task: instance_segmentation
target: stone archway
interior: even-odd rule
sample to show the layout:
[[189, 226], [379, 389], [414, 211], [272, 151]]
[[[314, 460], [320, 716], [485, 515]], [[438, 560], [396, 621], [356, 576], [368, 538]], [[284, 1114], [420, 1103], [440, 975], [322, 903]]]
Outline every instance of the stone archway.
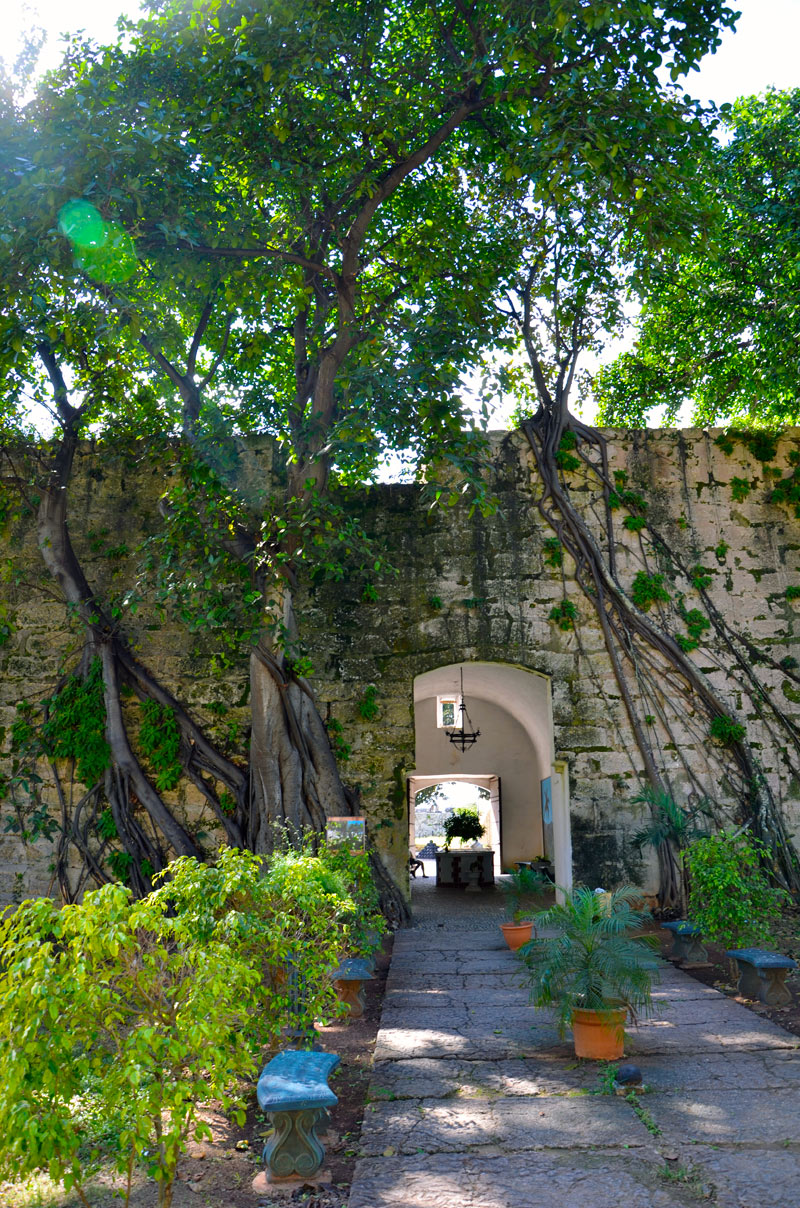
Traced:
[[[555, 762], [550, 678], [510, 663], [469, 662], [446, 665], [418, 675], [414, 680], [415, 770], [409, 775], [410, 805], [414, 803], [411, 792], [438, 781], [459, 780], [488, 785], [490, 780], [498, 783], [496, 828], [490, 837], [499, 844], [498, 868], [511, 868], [517, 863], [546, 855], [554, 862], [557, 885], [568, 889], [572, 882], [572, 863], [569, 819], [569, 790], [566, 764]], [[462, 752], [448, 740], [446, 703], [459, 698], [461, 669], [464, 673], [464, 694], [472, 722], [482, 731], [475, 745]], [[550, 820], [543, 818], [542, 782], [550, 780], [552, 807]]]

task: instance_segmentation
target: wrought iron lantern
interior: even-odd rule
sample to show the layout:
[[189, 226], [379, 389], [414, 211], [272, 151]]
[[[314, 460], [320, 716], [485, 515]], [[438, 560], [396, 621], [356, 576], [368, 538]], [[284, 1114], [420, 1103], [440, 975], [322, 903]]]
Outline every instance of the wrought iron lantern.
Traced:
[[463, 667], [460, 672], [461, 687], [459, 701], [460, 726], [450, 731], [448, 735], [449, 741], [463, 752], [474, 745], [480, 735], [480, 730], [472, 728], [473, 724], [469, 716], [466, 705], [463, 686]]

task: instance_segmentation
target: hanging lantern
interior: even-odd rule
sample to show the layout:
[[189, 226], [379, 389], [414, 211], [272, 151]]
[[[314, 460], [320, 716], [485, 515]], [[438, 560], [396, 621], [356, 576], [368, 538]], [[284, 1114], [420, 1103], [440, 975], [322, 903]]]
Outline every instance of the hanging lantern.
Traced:
[[451, 730], [448, 735], [449, 741], [463, 752], [474, 745], [480, 735], [480, 730], [474, 729], [466, 707], [463, 685], [463, 667], [460, 671], [461, 686], [459, 709], [459, 727]]

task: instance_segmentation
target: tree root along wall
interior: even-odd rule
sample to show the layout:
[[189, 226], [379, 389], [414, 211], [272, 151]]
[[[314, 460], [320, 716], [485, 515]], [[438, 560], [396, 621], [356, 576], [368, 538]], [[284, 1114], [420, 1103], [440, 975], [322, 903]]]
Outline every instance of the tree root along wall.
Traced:
[[[557, 757], [569, 761], [577, 876], [596, 884], [625, 879], [642, 864], [630, 838], [647, 818], [631, 801], [646, 781], [671, 789], [679, 801], [709, 800], [720, 823], [749, 821], [774, 854], [777, 873], [791, 885], [796, 863], [786, 843], [800, 823], [800, 704], [798, 602], [791, 589], [800, 587], [800, 521], [784, 503], [770, 502], [774, 481], [800, 447], [798, 433], [785, 433], [767, 464], [740, 440], [729, 451], [703, 432], [605, 432], [606, 449], [578, 434], [571, 454], [579, 464], [546, 480], [536, 462], [539, 432], [499, 436], [493, 443], [493, 475], [499, 510], [486, 520], [457, 510], [428, 511], [415, 487], [386, 486], [348, 504], [383, 544], [401, 574], [381, 585], [378, 601], [365, 601], [356, 585], [320, 585], [296, 600], [301, 633], [314, 668], [311, 682], [338, 759], [349, 807], [361, 803], [384, 861], [401, 882], [406, 852], [405, 774], [413, 767], [412, 679], [438, 666], [476, 659], [513, 663], [551, 676]], [[212, 669], [214, 634], [187, 635], [169, 614], [162, 618], [146, 596], [136, 612], [98, 632], [95, 648], [86, 649], [79, 610], [136, 587], [139, 543], [159, 526], [158, 500], [165, 487], [142, 450], [101, 456], [80, 446], [70, 493], [70, 530], [87, 582], [68, 583], [69, 610], [42, 569], [41, 513], [38, 547], [35, 512], [11, 522], [2, 539], [14, 571], [2, 588], [2, 623], [9, 631], [0, 648], [0, 710], [6, 783], [1, 825], [30, 827], [30, 796], [52, 815], [57, 828], [28, 845], [14, 828], [0, 835], [0, 893], [5, 898], [55, 889], [59, 875], [76, 891], [114, 872], [121, 827], [137, 854], [136, 871], [118, 870], [143, 881], [173, 852], [247, 840], [247, 757], [250, 675], [246, 665]], [[38, 781], [20, 776], [18, 704], [48, 701], [83, 657], [84, 671], [99, 657], [116, 770], [99, 785], [79, 783], [67, 756], [37, 761]], [[171, 788], [139, 742], [141, 700], [156, 699], [176, 720], [183, 773]], [[323, 736], [305, 726], [315, 745], [316, 785], [331, 777]], [[263, 667], [255, 676], [265, 697], [282, 689]], [[263, 793], [274, 791], [275, 778], [259, 754]], [[292, 708], [303, 714], [303, 682], [292, 680]], [[167, 807], [175, 831], [166, 839], [157, 802]], [[660, 878], [653, 862], [642, 875], [652, 890]], [[661, 882], [675, 875], [662, 852]], [[323, 788], [318, 808], [331, 810]]]

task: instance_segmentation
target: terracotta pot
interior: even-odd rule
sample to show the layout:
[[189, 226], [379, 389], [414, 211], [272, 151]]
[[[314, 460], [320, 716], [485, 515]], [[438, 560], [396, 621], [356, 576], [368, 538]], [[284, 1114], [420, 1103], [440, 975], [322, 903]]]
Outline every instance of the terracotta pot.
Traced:
[[515, 951], [523, 945], [531, 940], [533, 936], [533, 923], [529, 921], [525, 921], [518, 923], [509, 923], [499, 924], [507, 944], [510, 949]]
[[602, 1010], [579, 1008], [572, 1008], [572, 1028], [576, 1056], [590, 1059], [612, 1061], [622, 1057], [624, 1048], [624, 1028], [627, 1012], [626, 1008], [609, 1008]]

